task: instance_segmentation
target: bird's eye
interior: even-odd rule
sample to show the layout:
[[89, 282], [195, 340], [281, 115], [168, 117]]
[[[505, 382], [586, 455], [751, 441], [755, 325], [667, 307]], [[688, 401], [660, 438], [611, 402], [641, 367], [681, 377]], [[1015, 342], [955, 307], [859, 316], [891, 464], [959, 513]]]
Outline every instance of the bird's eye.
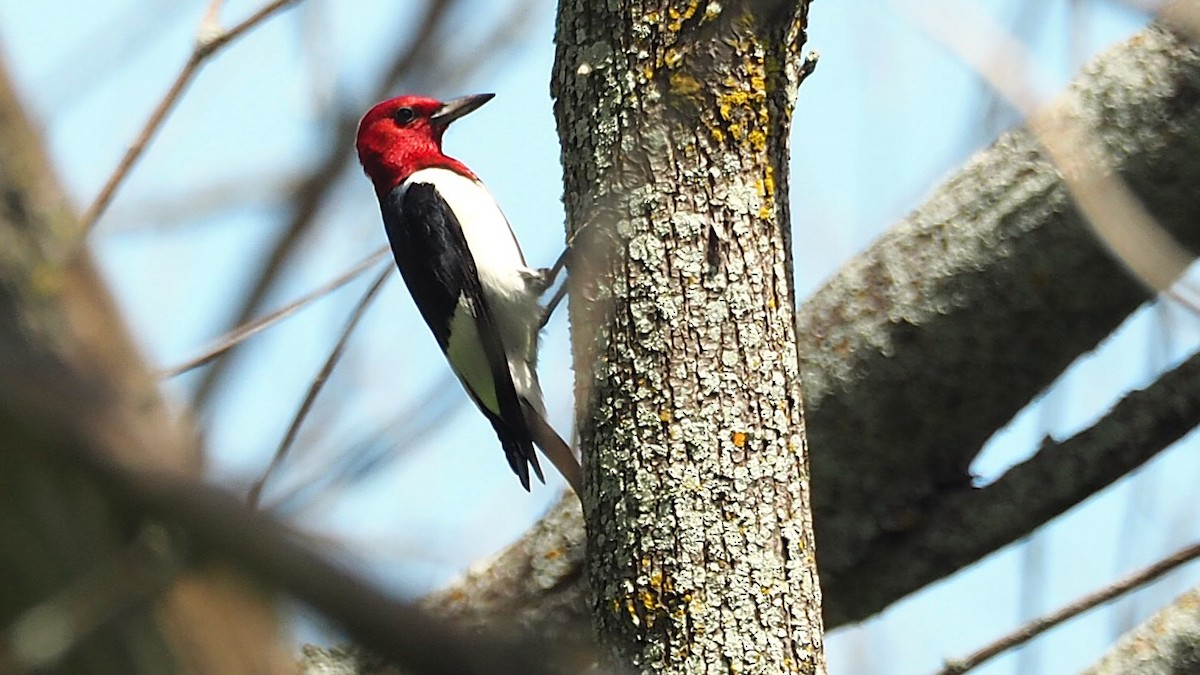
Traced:
[[409, 107], [403, 107], [396, 110], [393, 114], [393, 118], [397, 124], [404, 126], [413, 120], [415, 116], [413, 109]]

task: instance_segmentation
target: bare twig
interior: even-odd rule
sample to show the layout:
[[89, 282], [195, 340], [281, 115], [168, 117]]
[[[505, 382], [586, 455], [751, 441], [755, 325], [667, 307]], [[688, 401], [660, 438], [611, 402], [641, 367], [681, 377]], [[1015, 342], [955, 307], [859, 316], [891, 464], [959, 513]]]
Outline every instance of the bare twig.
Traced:
[[355, 437], [339, 440], [332, 457], [321, 458], [291, 485], [274, 491], [270, 507], [272, 512], [290, 520], [302, 511], [316, 512], [321, 504], [335, 499], [344, 490], [377, 473], [381, 466], [419, 446], [420, 441], [444, 426], [461, 411], [469, 399], [462, 392], [455, 377], [449, 369], [443, 369], [440, 375], [414, 396], [411, 403], [396, 414], [392, 420], [377, 427], [358, 431]]
[[1197, 672], [1197, 651], [1195, 646], [1200, 638], [1200, 586], [1196, 586], [1177, 597], [1136, 628], [1122, 635], [1103, 657], [1087, 669], [1080, 671], [1080, 675], [1179, 675]]
[[201, 66], [217, 51], [278, 11], [299, 0], [273, 0], [246, 19], [227, 30], [221, 31], [216, 18], [223, 0], [212, 0], [198, 29], [196, 43], [191, 54], [167, 91], [96, 197], [81, 218], [81, 226], [84, 231], [90, 231], [111, 202], [116, 192], [146, 148]]
[[948, 662], [936, 675], [958, 675], [969, 671], [1004, 651], [1021, 644], [1074, 617], [1150, 582], [1179, 567], [1200, 557], [1200, 544], [1194, 544], [1108, 587], [1080, 599], [1048, 615], [1027, 623], [1011, 633], [960, 660]]
[[[353, 107], [340, 110], [334, 121], [327, 125], [330, 129], [329, 142], [324, 157], [315, 163], [315, 167], [294, 191], [294, 200], [287, 223], [267, 254], [257, 267], [257, 274], [237, 309], [231, 325], [238, 325], [250, 320], [273, 286], [300, 243], [316, 224], [318, 215], [342, 172], [350, 165], [352, 156], [343, 140], [353, 136], [360, 112]], [[387, 72], [376, 85], [372, 98], [381, 98], [419, 66], [430, 66], [430, 54], [436, 45], [440, 26], [456, 0], [436, 0], [429, 3], [420, 22], [414, 28], [412, 42], [395, 56]], [[202, 410], [210, 400], [224, 374], [229, 360], [222, 360], [205, 372], [195, 391], [192, 407]]]
[[389, 247], [384, 246], [362, 260], [338, 277], [311, 292], [284, 306], [266, 315], [238, 327], [218, 340], [215, 345], [201, 353], [177, 365], [158, 371], [161, 378], [170, 378], [204, 365], [219, 357], [237, 345], [273, 325], [292, 315], [297, 311], [352, 281], [386, 256]]
[[392, 274], [392, 266], [389, 261], [383, 268], [373, 284], [363, 296], [351, 314], [338, 341], [320, 370], [312, 382], [284, 437], [278, 446], [269, 465], [260, 478], [252, 487], [247, 497], [251, 506], [258, 506], [265, 483], [286, 457], [296, 437], [316, 398], [343, 354], [349, 338], [372, 301], [376, 298], [383, 285]]
[[539, 330], [547, 325], [554, 312], [566, 295], [569, 287], [564, 283], [558, 288], [548, 304], [544, 308], [539, 324]]
[[1200, 304], [1173, 287], [1164, 291], [1164, 296], [1174, 301], [1184, 307], [1196, 316], [1200, 316]]

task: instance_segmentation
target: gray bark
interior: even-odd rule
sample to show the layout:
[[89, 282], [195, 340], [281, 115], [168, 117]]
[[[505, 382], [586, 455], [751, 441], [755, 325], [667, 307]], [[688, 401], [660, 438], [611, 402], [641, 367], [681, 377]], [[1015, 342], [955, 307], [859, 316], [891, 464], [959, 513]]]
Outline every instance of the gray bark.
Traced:
[[797, 358], [787, 197], [789, 138], [793, 102], [807, 65], [801, 54], [808, 2], [560, 2], [553, 90], [562, 145], [569, 232], [576, 237], [570, 267], [572, 336], [575, 351], [577, 418], [585, 470], [586, 567], [593, 621], [615, 661], [647, 673], [825, 672]]
[[[1195, 426], [1199, 377], [1168, 378], [1131, 425], [1116, 424], [1122, 433], [1155, 433], [1135, 452], [1124, 452], [1119, 442], [1104, 449], [1078, 441], [1047, 445], [1036, 458], [985, 489], [972, 489], [966, 467], [986, 440], [1076, 359], [1091, 349], [1148, 297], [1093, 237], [1074, 209], [1064, 184], [1028, 131], [1017, 130], [1001, 138], [937, 190], [928, 202], [847, 266], [799, 310], [800, 354], [813, 457], [814, 493], [826, 621], [831, 626], [862, 618], [951, 571], [933, 558], [952, 554], [957, 569], [1030, 531], [1163, 449], [1178, 432]], [[1089, 122], [1108, 151], [1111, 162], [1157, 218], [1180, 241], [1194, 249], [1200, 241], [1194, 186], [1200, 182], [1200, 58], [1195, 50], [1159, 29], [1149, 29], [1095, 59], [1057, 106]], [[509, 588], [531, 630], [577, 634], [588, 613], [580, 577], [581, 558], [572, 552], [576, 566], [561, 566], [561, 577]], [[508, 578], [504, 571], [530, 566], [527, 554], [540, 546], [524, 540], [450, 590], [457, 614], [482, 622], [505, 612], [489, 580]], [[575, 520], [552, 515], [568, 529], [535, 528], [534, 533], [565, 543], [563, 550], [577, 552], [583, 536]], [[925, 548], [936, 523], [967, 523], [948, 551]], [[1052, 470], [1094, 461], [1093, 473]], [[988, 503], [1008, 506], [978, 514]]]
[[[834, 625], [867, 617], [897, 599], [1014, 540], [1104, 486], [1064, 470], [1059, 491], [1034, 494], [1013, 511], [991, 512], [996, 518], [980, 521], [957, 550], [930, 550], [916, 544], [929, 536], [927, 517], [944, 504], [957, 503], [961, 520], [977, 502], [962, 496], [1007, 487], [972, 488], [967, 467], [993, 433], [1050, 384], [1075, 359], [1095, 347], [1149, 296], [1096, 239], [1076, 209], [1059, 173], [1028, 130], [1010, 132], [935, 193], [926, 204], [849, 265], [805, 305], [800, 332], [806, 394], [812, 415], [813, 469], [817, 484], [832, 489], [814, 494], [823, 579], [832, 598], [826, 616]], [[1200, 170], [1200, 53], [1169, 34], [1152, 28], [1094, 60], [1049, 112], [1087, 126], [1111, 163], [1162, 226], [1188, 249], [1200, 244], [1195, 195]], [[1147, 459], [1143, 454], [1133, 462], [1112, 458], [1113, 480]], [[948, 554], [953, 565], [929, 564]]]

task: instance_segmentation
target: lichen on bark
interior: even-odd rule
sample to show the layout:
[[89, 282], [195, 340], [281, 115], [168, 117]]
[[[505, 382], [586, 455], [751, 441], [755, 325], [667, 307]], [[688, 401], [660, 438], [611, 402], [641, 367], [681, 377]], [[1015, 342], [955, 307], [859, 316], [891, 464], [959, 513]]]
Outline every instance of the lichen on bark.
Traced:
[[565, 171], [565, 199], [575, 248], [571, 263], [571, 316], [577, 375], [577, 416], [587, 484], [584, 497], [592, 607], [601, 638], [618, 660], [645, 672], [823, 672], [822, 638], [795, 337], [787, 191], [788, 134], [796, 89], [812, 64], [801, 57], [808, 3], [641, 2], [627, 0], [605, 3], [561, 2], [554, 87]]

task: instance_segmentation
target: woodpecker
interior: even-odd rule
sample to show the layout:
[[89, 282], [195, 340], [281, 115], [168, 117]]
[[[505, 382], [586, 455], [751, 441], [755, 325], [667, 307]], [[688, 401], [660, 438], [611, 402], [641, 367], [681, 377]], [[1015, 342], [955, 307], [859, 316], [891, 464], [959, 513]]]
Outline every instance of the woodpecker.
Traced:
[[479, 178], [461, 162], [442, 153], [442, 137], [449, 124], [485, 104], [493, 94], [478, 94], [444, 102], [419, 96], [401, 96], [377, 104], [361, 119], [355, 145], [364, 172], [373, 183], [396, 264], [418, 308], [464, 388], [495, 430], [511, 467], [525, 489], [530, 489], [530, 470], [545, 482], [534, 448], [535, 442], [577, 493], [581, 494], [579, 465], [569, 447], [545, 420], [545, 408], [535, 366], [542, 309], [539, 299], [551, 281], [545, 271], [528, 267], [506, 217]]

